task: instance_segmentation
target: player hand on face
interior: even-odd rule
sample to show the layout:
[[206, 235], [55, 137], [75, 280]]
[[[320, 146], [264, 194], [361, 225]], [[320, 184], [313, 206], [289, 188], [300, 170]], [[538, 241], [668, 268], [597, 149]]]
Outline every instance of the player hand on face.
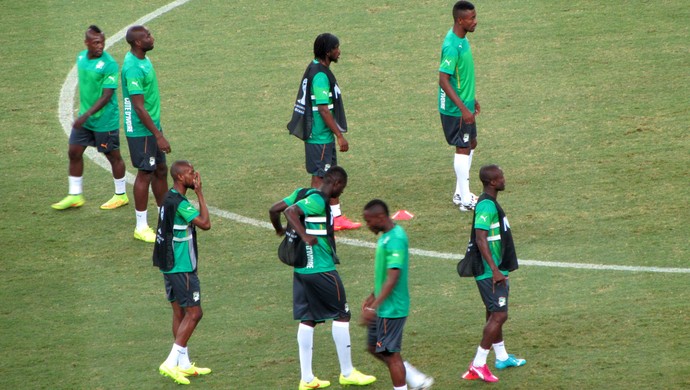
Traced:
[[202, 183], [199, 172], [195, 172], [194, 181], [194, 190], [197, 194], [198, 193], [202, 191]]

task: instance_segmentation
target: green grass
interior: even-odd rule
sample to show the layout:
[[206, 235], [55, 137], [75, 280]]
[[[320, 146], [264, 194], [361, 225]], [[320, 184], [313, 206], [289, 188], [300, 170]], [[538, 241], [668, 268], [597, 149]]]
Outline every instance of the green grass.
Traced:
[[[479, 194], [478, 167], [495, 161], [506, 171], [507, 187], [500, 199], [512, 222], [519, 258], [574, 263], [687, 268], [689, 220], [688, 197], [689, 135], [687, 50], [690, 10], [683, 1], [642, 2], [532, 1], [477, 2], [479, 26], [472, 36], [482, 113], [479, 119], [479, 144], [472, 168], [472, 190]], [[451, 208], [453, 186], [452, 149], [444, 143], [436, 108], [437, 69], [440, 44], [450, 25], [450, 2], [396, 1], [277, 2], [194, 0], [149, 23], [157, 43], [150, 55], [158, 71], [163, 103], [163, 124], [173, 149], [170, 159], [189, 158], [202, 174], [207, 201], [216, 207], [266, 222], [268, 206], [309, 180], [304, 171], [302, 145], [284, 130], [315, 35], [328, 30], [341, 37], [342, 59], [332, 67], [343, 89], [350, 128], [351, 151], [337, 156], [351, 177], [343, 202], [345, 212], [355, 220], [366, 201], [380, 196], [394, 209], [409, 209], [417, 218], [403, 223], [415, 248], [462, 254], [469, 233], [470, 217]], [[48, 206], [66, 194], [67, 140], [56, 116], [60, 88], [82, 44], [83, 29], [95, 22], [110, 35], [168, 1], [128, 2], [45, 1], [4, 2], [0, 20], [0, 114], [3, 192], [0, 208], [3, 247], [0, 322], [1, 388], [63, 388], [108, 389], [176, 387], [155, 370], [171, 348], [170, 310], [165, 303], [161, 278], [150, 262], [151, 246], [132, 240], [133, 206], [107, 213], [97, 208], [112, 192], [111, 174], [87, 160], [85, 172], [85, 207], [57, 213]], [[499, 389], [682, 388], [690, 386], [688, 289], [685, 275], [524, 266], [512, 275], [511, 317], [504, 330], [508, 350], [529, 359], [526, 367], [499, 373]], [[200, 233], [201, 276], [205, 316], [189, 344], [193, 359], [215, 371], [191, 385], [206, 388], [289, 389], [299, 380], [295, 322], [291, 320], [291, 272], [276, 259], [277, 238], [268, 230], [215, 216], [212, 231]], [[438, 389], [485, 386], [480, 383], [459, 383], [459, 376], [475, 352], [482, 326], [483, 310], [473, 281], [456, 278], [454, 261], [413, 255], [411, 278], [413, 311], [406, 328], [404, 355], [436, 379]], [[371, 291], [373, 250], [340, 245], [341, 273], [353, 308]], [[338, 366], [328, 326], [316, 331], [314, 370], [322, 379], [337, 380]], [[391, 388], [386, 369], [364, 353], [364, 328], [352, 327], [354, 365], [381, 378], [371, 389]], [[370, 231], [343, 232], [341, 236], [374, 242]], [[121, 41], [109, 50], [120, 62], [127, 48]]]

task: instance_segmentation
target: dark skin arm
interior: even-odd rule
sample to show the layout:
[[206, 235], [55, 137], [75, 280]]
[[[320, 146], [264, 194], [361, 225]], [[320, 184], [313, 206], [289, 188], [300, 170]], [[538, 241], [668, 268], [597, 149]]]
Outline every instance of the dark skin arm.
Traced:
[[96, 101], [92, 107], [83, 114], [76, 119], [73, 124], [73, 128], [78, 129], [82, 128], [85, 122], [94, 114], [102, 109], [110, 100], [115, 90], [111, 88], [103, 88], [101, 97]]
[[362, 306], [362, 311], [360, 321], [365, 324], [371, 323], [376, 317], [376, 310], [389, 296], [398, 282], [401, 273], [400, 269], [394, 268], [390, 268], [387, 272], [386, 279], [383, 285], [380, 293], [378, 297], [375, 297], [373, 293], [365, 300]]
[[313, 246], [317, 244], [317, 237], [312, 235], [307, 234], [305, 228], [300, 221], [300, 217], [304, 216], [304, 213], [300, 207], [295, 204], [285, 209], [283, 213], [286, 217], [289, 223], [294, 227], [295, 231], [306, 244]]
[[505, 282], [506, 276], [502, 274], [498, 268], [493, 260], [491, 252], [489, 248], [488, 241], [488, 231], [480, 229], [475, 229], [477, 246], [482, 257], [490, 267], [492, 271], [492, 275], [493, 285]]
[[480, 114], [480, 106], [478, 101], [475, 101], [475, 115], [466, 107], [450, 84], [450, 74], [439, 72], [439, 85], [446, 94], [449, 99], [461, 110], [463, 123], [470, 124], [475, 122], [475, 116]]
[[144, 96], [140, 94], [130, 95], [130, 100], [135, 111], [144, 126], [155, 136], [157, 143], [159, 149], [165, 153], [171, 153], [171, 148], [169, 143], [167, 140], [155, 125], [149, 114], [146, 110], [144, 104]]
[[289, 206], [282, 200], [275, 203], [269, 210], [269, 217], [277, 235], [282, 237], [285, 233], [285, 227], [282, 226], [281, 219], [281, 214]]
[[196, 226], [203, 230], [209, 230], [211, 227], [211, 225], [208, 208], [202, 191], [202, 184], [199, 172], [196, 172], [194, 182], [194, 191], [196, 194], [199, 202], [200, 210], [200, 215], [195, 218], [191, 221]]
[[338, 143], [340, 152], [347, 152], [349, 149], [349, 145], [347, 141], [343, 135], [327, 105], [317, 105], [319, 114], [320, 114], [326, 125], [334, 134]]

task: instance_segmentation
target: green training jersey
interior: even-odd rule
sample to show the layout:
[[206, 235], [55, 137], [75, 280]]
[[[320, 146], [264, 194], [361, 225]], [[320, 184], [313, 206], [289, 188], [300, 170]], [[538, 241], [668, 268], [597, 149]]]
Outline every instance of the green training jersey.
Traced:
[[[442, 45], [441, 60], [439, 71], [450, 75], [450, 84], [466, 107], [473, 113], [475, 112], [475, 76], [473, 58], [470, 44], [466, 37], [461, 39], [455, 34], [451, 28], [447, 34]], [[462, 116], [460, 109], [447, 97], [445, 93], [439, 85], [438, 96], [439, 113], [451, 116]]]
[[332, 271], [336, 269], [333, 259], [333, 253], [327, 238], [327, 226], [330, 222], [326, 220], [326, 207], [330, 207], [319, 193], [313, 193], [295, 203], [300, 188], [296, 190], [289, 196], [283, 199], [288, 206], [295, 204], [302, 210], [305, 216], [305, 228], [307, 233], [317, 237], [317, 244], [314, 246], [307, 246], [307, 265], [303, 268], [295, 268], [293, 272], [304, 274], [311, 274]]
[[[492, 256], [492, 260], [496, 266], [500, 265], [502, 258], [502, 247], [500, 231], [499, 214], [494, 202], [485, 198], [475, 206], [475, 213], [474, 228], [488, 231], [488, 243]], [[493, 273], [486, 260], [482, 256], [484, 264], [484, 274], [475, 277], [476, 280], [491, 278]], [[502, 273], [507, 276], [509, 272], [501, 270]]]
[[114, 90], [111, 98], [104, 107], [90, 116], [85, 123], [84, 127], [89, 130], [99, 132], [106, 132], [119, 129], [119, 110], [116, 90], [118, 86], [118, 65], [111, 55], [104, 51], [101, 57], [90, 59], [88, 57], [88, 50], [84, 50], [78, 54], [76, 61], [78, 72], [78, 77], [80, 104], [79, 116], [83, 114], [91, 108], [102, 95], [105, 88]]
[[147, 57], [140, 59], [130, 52], [125, 55], [122, 70], [122, 87], [124, 106], [124, 125], [126, 137], [140, 137], [153, 135], [143, 124], [134, 110], [130, 100], [130, 96], [139, 94], [144, 96], [144, 107], [151, 117], [157, 129], [161, 130], [160, 119], [160, 100], [157, 77], [152, 63]]
[[375, 258], [375, 284], [374, 295], [378, 297], [386, 279], [388, 270], [394, 268], [400, 270], [400, 275], [398, 281], [388, 297], [381, 304], [377, 309], [377, 315], [382, 318], [399, 318], [408, 316], [410, 303], [408, 284], [408, 273], [409, 263], [408, 240], [406, 233], [402, 227], [396, 224], [394, 228], [383, 234], [378, 240]]
[[[171, 270], [163, 273], [170, 273], [193, 272], [197, 266], [197, 260], [193, 246], [192, 231], [192, 221], [201, 213], [185, 198], [180, 203], [177, 208], [174, 220], [173, 233], [174, 256], [175, 262], [174, 266]], [[171, 191], [177, 193], [176, 189], [171, 189]]]
[[[332, 114], [333, 102], [330, 87], [330, 83], [327, 75], [323, 72], [319, 72], [313, 77], [311, 85], [311, 94], [313, 115], [312, 136], [304, 142], [315, 144], [325, 144], [334, 142], [335, 138], [334, 134], [326, 124], [318, 110], [317, 105], [328, 105]], [[314, 62], [318, 62], [316, 59]]]

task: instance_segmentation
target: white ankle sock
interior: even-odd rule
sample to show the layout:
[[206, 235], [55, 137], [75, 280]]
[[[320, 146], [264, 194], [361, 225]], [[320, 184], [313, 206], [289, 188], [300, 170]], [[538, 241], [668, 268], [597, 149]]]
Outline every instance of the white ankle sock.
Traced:
[[140, 230], [144, 229], [148, 227], [147, 216], [147, 210], [141, 211], [135, 210], [136, 218], [136, 230]]
[[484, 349], [480, 346], [479, 346], [475, 357], [473, 363], [474, 367], [480, 367], [486, 364], [487, 357], [489, 353], [490, 349]]
[[177, 366], [178, 364], [178, 359], [180, 354], [183, 349], [184, 348], [176, 344], [173, 344], [171, 351], [169, 355], [164, 363], [166, 366], [172, 368]]
[[68, 176], [69, 190], [69, 195], [77, 195], [82, 194], [83, 189], [82, 186], [82, 177]]
[[499, 360], [503, 361], [509, 358], [509, 357], [504, 344], [504, 341], [500, 341], [499, 343], [492, 344], [496, 357], [497, 360]]
[[180, 351], [180, 353], [178, 357], [178, 366], [183, 369], [187, 369], [191, 367], [191, 363], [189, 358], [188, 349], [189, 348], [185, 347]]
[[114, 178], [115, 194], [120, 195], [125, 193], [126, 191], [126, 181], [125, 177], [121, 177], [123, 178], [117, 179]]

